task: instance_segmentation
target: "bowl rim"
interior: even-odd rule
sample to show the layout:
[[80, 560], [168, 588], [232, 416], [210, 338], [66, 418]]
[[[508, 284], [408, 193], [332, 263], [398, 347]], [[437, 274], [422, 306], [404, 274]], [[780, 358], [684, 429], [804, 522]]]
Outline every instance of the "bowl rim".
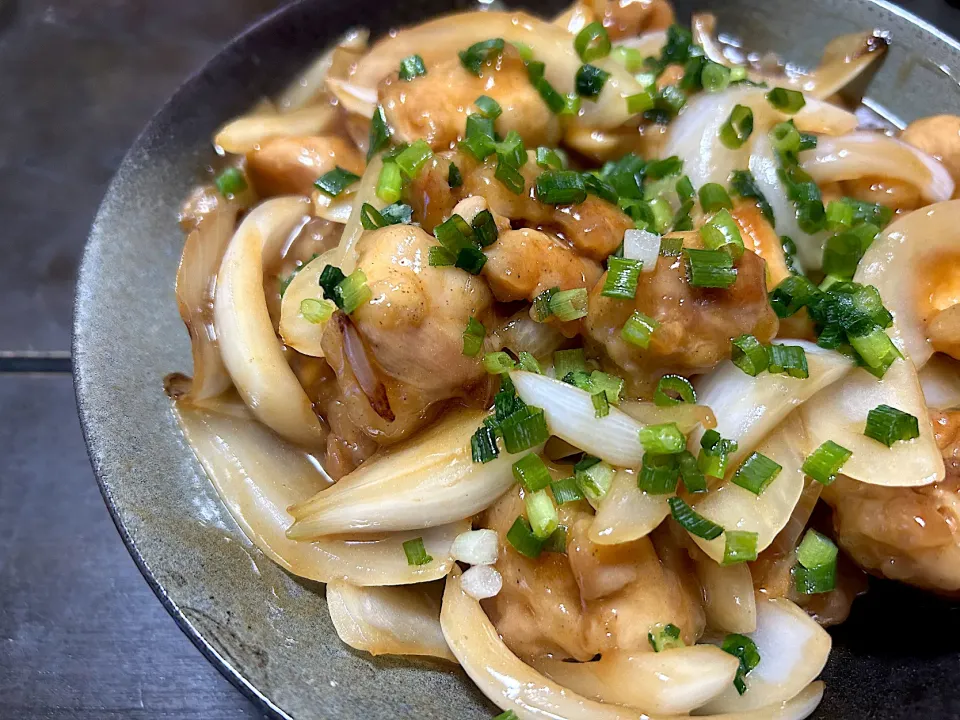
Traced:
[[[141, 575], [180, 629], [200, 652], [221, 674], [262, 712], [281, 720], [296, 720], [263, 693], [211, 645], [171, 598], [144, 558], [126, 527], [104, 478], [102, 448], [96, 443], [92, 432], [91, 407], [84, 389], [85, 368], [83, 362], [78, 362], [78, 349], [85, 331], [79, 308], [83, 300], [82, 295], [91, 275], [94, 262], [92, 247], [95, 243], [108, 199], [117, 192], [121, 167], [127, 164], [150, 133], [159, 116], [170, 106], [176, 103], [187, 87], [198, 81], [207, 71], [212, 62], [248, 37], [282, 23], [299, 8], [317, 0], [292, 0], [264, 14], [220, 46], [179, 83], [176, 89], [159, 105], [131, 143], [117, 167], [100, 202], [85, 241], [74, 293], [71, 344], [72, 372], [74, 390], [82, 434], [97, 484], [112, 521]], [[889, 0], [858, 0], [864, 4], [873, 5], [899, 17], [960, 53], [960, 41], [928, 21]]]

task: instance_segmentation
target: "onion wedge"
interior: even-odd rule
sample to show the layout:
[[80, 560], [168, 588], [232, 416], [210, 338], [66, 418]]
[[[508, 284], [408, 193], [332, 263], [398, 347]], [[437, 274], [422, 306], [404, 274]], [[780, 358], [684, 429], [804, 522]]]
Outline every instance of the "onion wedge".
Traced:
[[801, 609], [787, 599], [774, 599], [757, 601], [757, 629], [748, 635], [754, 640], [760, 655], [760, 663], [743, 679], [748, 690], [741, 696], [731, 684], [723, 694], [699, 709], [703, 713], [741, 713], [793, 699], [819, 675], [827, 660], [832, 644], [831, 636]]
[[681, 432], [688, 434], [698, 427], [709, 429], [716, 427], [717, 421], [711, 409], [704, 405], [682, 403], [677, 405], [661, 407], [652, 402], [646, 402], [630, 400], [624, 400], [617, 406], [625, 413], [643, 425], [651, 424], [676, 423]]
[[214, 145], [229, 153], [244, 154], [255, 149], [262, 143], [271, 138], [307, 136], [322, 134], [332, 125], [336, 117], [336, 108], [331, 105], [317, 105], [303, 108], [282, 114], [252, 113], [233, 120], [218, 130], [214, 138]]
[[756, 600], [750, 568], [745, 562], [726, 566], [720, 565], [712, 560], [698, 556], [695, 560], [696, 572], [702, 588], [707, 627], [713, 630], [731, 633], [750, 633], [756, 630]]
[[646, 536], [656, 528], [670, 513], [666, 495], [649, 494], [641, 490], [637, 484], [638, 477], [634, 471], [620, 469], [617, 473], [606, 496], [601, 500], [599, 508], [589, 530], [589, 537], [592, 542], [602, 545], [609, 545], [630, 542]]
[[[576, 693], [549, 679], [516, 657], [505, 645], [478, 602], [461, 591], [458, 569], [447, 578], [440, 617], [441, 627], [450, 648], [467, 674], [488, 698], [504, 710], [511, 710], [522, 720], [657, 720], [648, 714], [622, 706], [597, 702]], [[811, 683], [791, 701], [751, 712], [717, 716], [714, 720], [801, 720], [814, 711], [822, 696], [822, 683]]]
[[313, 323], [306, 319], [301, 312], [301, 305], [304, 300], [319, 300], [323, 296], [319, 284], [319, 277], [326, 266], [332, 264], [337, 251], [335, 247], [302, 267], [290, 283], [283, 295], [281, 306], [281, 317], [279, 327], [279, 332], [284, 344], [303, 354], [315, 357], [324, 357], [321, 341], [327, 322]]
[[286, 439], [308, 448], [321, 446], [326, 440], [327, 430], [313, 411], [311, 402], [285, 359], [268, 313], [263, 287], [264, 258], [278, 255], [282, 246], [302, 223], [311, 206], [304, 198], [282, 197], [265, 201], [246, 216], [235, 233], [225, 253], [218, 276], [214, 307], [214, 316], [223, 361], [235, 385], [246, 403], [261, 421]]
[[[788, 344], [802, 346], [806, 355], [810, 376], [803, 379], [765, 372], [755, 377], [749, 376], [727, 360], [696, 382], [698, 402], [711, 408], [718, 420], [716, 429], [724, 438], [737, 441], [739, 448], [728, 460], [728, 468], [734, 468], [796, 407], [804, 403], [821, 390], [836, 382], [853, 368], [853, 362], [838, 352], [823, 349], [810, 342], [791, 339]], [[696, 455], [699, 451], [699, 441], [703, 434], [702, 430], [690, 434], [689, 448]]]
[[456, 661], [445, 641], [439, 623], [441, 588], [435, 584], [422, 584], [393, 587], [358, 587], [342, 582], [331, 582], [326, 585], [326, 600], [331, 619], [340, 639], [350, 647], [377, 655], [385, 654], [431, 656]]
[[[227, 508], [245, 535], [269, 558], [290, 573], [320, 582], [345, 581], [355, 585], [397, 585], [426, 582], [443, 577], [455, 565], [449, 551], [456, 536], [470, 528], [470, 522], [464, 521], [423, 531], [363, 537], [329, 537], [317, 542], [297, 542], [287, 538], [285, 532], [293, 518], [285, 511], [289, 505], [306, 499], [328, 484], [315, 461], [302, 451], [284, 442], [251, 415], [250, 411], [235, 396], [232, 402], [220, 401], [211, 409], [176, 403], [175, 413], [188, 441]], [[402, 542], [421, 536], [426, 550], [433, 560], [422, 566], [409, 566], [402, 546]]]
[[531, 372], [517, 371], [509, 374], [519, 396], [525, 403], [543, 409], [550, 432], [586, 452], [601, 458], [614, 466], [631, 468], [639, 466], [643, 455], [638, 434], [643, 425], [616, 407], [611, 407], [608, 416], [597, 418], [590, 394], [570, 384]]
[[423, 529], [461, 520], [482, 511], [514, 484], [512, 464], [519, 457], [503, 452], [491, 462], [472, 463], [470, 439], [488, 413], [484, 411], [463, 410], [450, 413], [432, 427], [377, 457], [371, 458], [331, 487], [289, 509], [296, 521], [286, 534], [293, 539], [302, 540], [343, 533], [364, 533]]
[[376, 195], [376, 186], [382, 166], [382, 159], [376, 155], [367, 165], [353, 198], [353, 205], [351, 214], [345, 225], [336, 253], [331, 254], [331, 263], [339, 266], [344, 274], [348, 275], [355, 270], [358, 257], [356, 246], [364, 232], [361, 217], [362, 208], [364, 204], [369, 204], [379, 211], [383, 209], [387, 204]]

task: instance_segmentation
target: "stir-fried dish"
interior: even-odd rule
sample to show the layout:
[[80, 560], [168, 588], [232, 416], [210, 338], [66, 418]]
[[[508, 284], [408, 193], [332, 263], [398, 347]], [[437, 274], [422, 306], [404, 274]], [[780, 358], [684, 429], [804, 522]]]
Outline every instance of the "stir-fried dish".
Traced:
[[960, 116], [928, 117], [900, 129], [862, 108], [857, 92], [887, 50], [884, 33], [872, 30], [831, 41], [818, 68], [804, 72], [717, 38], [711, 15], [681, 26], [665, 0], [589, 0], [550, 21], [519, 12], [471, 12], [441, 17], [370, 42], [365, 31], [351, 31], [278, 97], [225, 124], [214, 137], [222, 165], [188, 197], [180, 219], [187, 238], [175, 289], [193, 349], [193, 378], [172, 374], [166, 384], [184, 432], [242, 530], [266, 554], [290, 573], [324, 582], [333, 625], [345, 644], [366, 652], [434, 656], [458, 663], [507, 718], [619, 719], [693, 714], [743, 718], [805, 718], [819, 703], [831, 639], [822, 627], [844, 621], [870, 573], [949, 595], [960, 593], [960, 350], [960, 155]]

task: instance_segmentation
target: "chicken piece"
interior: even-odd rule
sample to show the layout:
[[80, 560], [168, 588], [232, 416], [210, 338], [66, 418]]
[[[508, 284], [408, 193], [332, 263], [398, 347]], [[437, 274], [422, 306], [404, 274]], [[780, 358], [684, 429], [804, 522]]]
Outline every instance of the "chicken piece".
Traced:
[[619, 127], [609, 130], [601, 130], [578, 123], [571, 123], [566, 126], [564, 137], [564, 145], [598, 163], [616, 160], [631, 152], [643, 157], [662, 157], [669, 125], [642, 122], [637, 118]]
[[529, 79], [526, 66], [515, 47], [507, 45], [503, 53], [482, 65], [479, 77], [468, 72], [456, 57], [429, 67], [426, 75], [407, 81], [393, 75], [384, 80], [379, 89], [380, 100], [396, 140], [410, 142], [423, 138], [436, 150], [448, 149], [464, 137], [467, 116], [477, 111], [473, 104], [482, 94], [492, 98], [500, 104], [503, 113], [495, 120], [497, 131], [504, 137], [511, 130], [517, 131], [528, 145], [556, 146], [561, 134], [558, 116], [551, 111]]
[[593, 4], [596, 12], [602, 16], [602, 21], [612, 41], [654, 31], [667, 29], [675, 20], [674, 12], [668, 0], [595, 0]]
[[960, 116], [952, 115], [939, 115], [921, 119], [909, 124], [901, 134], [900, 138], [911, 145], [939, 159], [957, 184], [958, 189], [954, 196], [960, 191]]
[[[590, 295], [588, 313], [585, 322], [587, 336], [603, 348], [619, 374], [627, 379], [630, 393], [648, 397], [658, 378], [667, 372], [688, 375], [706, 372], [731, 355], [731, 339], [743, 334], [752, 334], [765, 344], [777, 334], [778, 320], [767, 299], [764, 261], [752, 252], [746, 250], [736, 264], [738, 278], [728, 290], [692, 287], [687, 280], [684, 260], [677, 257], [660, 257], [653, 273], [641, 273], [634, 302], [601, 296], [602, 281], [597, 283]], [[661, 323], [652, 334], [648, 348], [644, 349], [624, 341], [619, 333], [635, 309]], [[683, 244], [696, 247], [699, 241], [696, 233], [685, 233]]]
[[355, 423], [382, 444], [403, 438], [436, 414], [433, 405], [453, 398], [482, 403], [486, 401], [490, 383], [478, 358], [462, 355], [462, 332], [471, 316], [484, 323], [492, 305], [491, 293], [483, 281], [467, 273], [447, 268], [430, 267], [426, 259], [434, 240], [421, 229], [411, 225], [394, 225], [366, 234], [359, 244], [358, 268], [364, 272], [373, 297], [347, 317], [340, 313], [324, 333], [322, 347], [336, 374]]
[[260, 147], [247, 154], [247, 169], [257, 191], [263, 197], [288, 194], [310, 195], [314, 189], [314, 181], [337, 166], [359, 175], [364, 172], [364, 161], [362, 155], [350, 142], [339, 136], [279, 137], [265, 141]]
[[732, 214], [740, 229], [746, 248], [760, 256], [766, 262], [766, 275], [767, 287], [770, 291], [791, 274], [786, 259], [781, 239], [755, 202], [740, 199], [735, 202]]
[[925, 203], [920, 191], [915, 185], [904, 181], [876, 176], [867, 176], [853, 180], [844, 181], [840, 183], [844, 195], [864, 202], [877, 203], [901, 212], [906, 212], [922, 207]]
[[662, 559], [650, 538], [614, 547], [597, 547], [590, 542], [586, 534], [592, 515], [584, 502], [560, 506], [560, 522], [568, 527], [568, 555], [544, 552], [536, 560], [521, 555], [502, 539], [518, 515], [523, 514], [524, 507], [519, 490], [506, 493], [485, 515], [484, 525], [498, 531], [502, 540], [497, 567], [504, 579], [502, 591], [482, 604], [507, 645], [525, 661], [549, 655], [585, 661], [615, 649], [636, 652], [651, 651], [646, 635], [656, 623], [673, 623], [682, 629], [685, 641], [693, 644], [702, 632], [704, 622], [698, 585], [694, 591], [681, 581], [681, 572], [693, 576], [690, 568], [676, 562], [686, 557], [667, 553], [668, 559]]
[[953, 595], [960, 595], [960, 412], [931, 412], [936, 439], [945, 462], [946, 474], [942, 482], [915, 488], [882, 487], [859, 482], [842, 476], [823, 490], [823, 497], [834, 510], [834, 525], [840, 546], [866, 571], [924, 588]]
[[935, 314], [927, 325], [927, 335], [934, 349], [960, 360], [960, 304], [955, 304]]

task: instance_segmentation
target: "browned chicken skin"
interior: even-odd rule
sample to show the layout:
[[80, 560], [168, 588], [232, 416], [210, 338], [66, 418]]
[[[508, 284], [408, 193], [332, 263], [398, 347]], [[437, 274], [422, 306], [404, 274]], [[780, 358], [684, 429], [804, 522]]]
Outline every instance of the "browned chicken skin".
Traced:
[[260, 148], [249, 153], [247, 157], [247, 170], [259, 194], [264, 197], [288, 194], [310, 195], [314, 189], [314, 181], [337, 166], [356, 174], [362, 174], [364, 169], [363, 157], [353, 144], [340, 136], [330, 136], [280, 137], [265, 141]]

